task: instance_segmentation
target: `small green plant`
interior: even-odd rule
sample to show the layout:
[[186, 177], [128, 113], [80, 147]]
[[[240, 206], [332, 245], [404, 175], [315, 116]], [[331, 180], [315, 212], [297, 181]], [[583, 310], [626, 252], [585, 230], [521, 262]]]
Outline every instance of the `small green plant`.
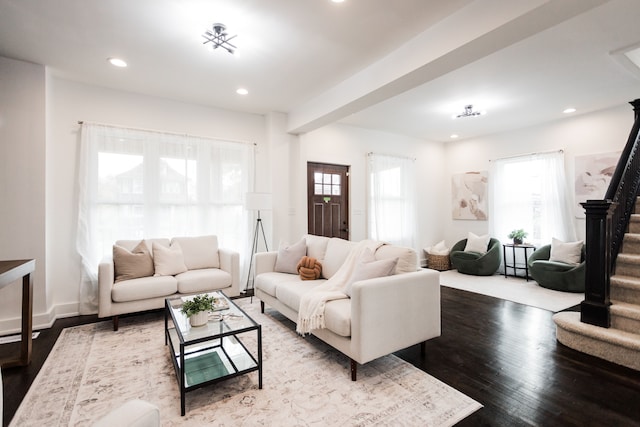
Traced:
[[522, 242], [528, 235], [529, 234], [522, 229], [519, 229], [511, 231], [508, 237], [514, 240], [514, 242], [517, 241]]
[[191, 299], [184, 301], [181, 310], [187, 317], [191, 317], [191, 316], [203, 311], [209, 311], [213, 309], [214, 305], [217, 301], [217, 298], [206, 294], [202, 295], [196, 295]]

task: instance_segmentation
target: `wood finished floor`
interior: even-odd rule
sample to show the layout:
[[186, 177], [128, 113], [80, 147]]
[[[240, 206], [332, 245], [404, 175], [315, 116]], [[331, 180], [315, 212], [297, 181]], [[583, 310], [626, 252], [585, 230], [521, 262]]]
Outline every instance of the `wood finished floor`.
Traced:
[[[640, 426], [640, 373], [579, 353], [557, 343], [551, 312], [485, 296], [442, 287], [442, 336], [428, 342], [426, 355], [422, 356], [418, 345], [395, 354], [426, 372], [480, 402], [484, 407], [457, 425], [464, 426]], [[3, 369], [4, 385], [4, 426], [8, 424], [63, 328], [96, 321], [96, 316], [82, 316], [58, 320], [52, 328], [43, 331], [33, 344], [33, 359], [30, 367]], [[0, 357], [5, 357], [18, 351], [17, 344], [0, 345]], [[126, 327], [127, 317], [121, 319], [120, 327]]]

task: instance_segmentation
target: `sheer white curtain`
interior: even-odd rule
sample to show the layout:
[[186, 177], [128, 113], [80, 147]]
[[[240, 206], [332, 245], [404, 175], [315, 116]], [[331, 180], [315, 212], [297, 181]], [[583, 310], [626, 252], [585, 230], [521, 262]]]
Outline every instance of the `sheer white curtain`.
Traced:
[[414, 160], [409, 158], [369, 153], [368, 158], [369, 191], [368, 198], [368, 232], [369, 238], [413, 248], [415, 244], [415, 173]]
[[77, 249], [82, 259], [82, 280], [80, 292], [81, 313], [94, 313], [97, 306], [97, 266], [102, 257], [111, 253], [115, 240], [216, 234], [221, 246], [234, 249], [245, 255], [251, 223], [243, 206], [243, 195], [253, 189], [253, 144], [216, 140], [206, 138], [85, 123], [81, 128], [81, 149], [78, 181], [79, 191]]
[[492, 164], [490, 179], [492, 191], [490, 197], [493, 206], [490, 215], [490, 234], [504, 242], [509, 242], [508, 235], [514, 229], [523, 229], [529, 234], [525, 241], [538, 245], [550, 244], [552, 236], [564, 241], [574, 241], [576, 237], [573, 215], [565, 174], [563, 151], [548, 152], [495, 160]]

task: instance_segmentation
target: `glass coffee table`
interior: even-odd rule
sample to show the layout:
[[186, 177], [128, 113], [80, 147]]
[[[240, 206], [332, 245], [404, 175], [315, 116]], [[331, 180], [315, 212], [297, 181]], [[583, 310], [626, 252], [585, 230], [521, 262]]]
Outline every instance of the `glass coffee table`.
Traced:
[[[180, 388], [181, 406], [181, 415], [185, 416], [185, 394], [195, 389], [257, 370], [259, 389], [262, 389], [262, 353], [261, 326], [252, 319], [229, 298], [222, 291], [207, 293], [219, 299], [221, 304], [209, 314], [209, 320], [204, 326], [191, 327], [187, 316], [181, 312], [182, 303], [191, 297], [174, 297], [165, 299], [165, 345], [170, 344], [172, 360]], [[257, 347], [255, 356], [242, 342], [239, 335], [253, 332], [257, 333]]]

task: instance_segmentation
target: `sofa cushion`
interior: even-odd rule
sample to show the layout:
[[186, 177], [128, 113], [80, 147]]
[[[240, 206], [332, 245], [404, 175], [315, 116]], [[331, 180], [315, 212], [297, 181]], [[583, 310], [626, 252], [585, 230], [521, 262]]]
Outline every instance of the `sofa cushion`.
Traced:
[[232, 282], [232, 277], [228, 272], [215, 268], [209, 268], [207, 269], [199, 269], [186, 271], [175, 276], [177, 283], [178, 292], [187, 294], [220, 289], [231, 286]]
[[260, 290], [276, 298], [276, 289], [279, 284], [286, 282], [301, 282], [302, 280], [300, 276], [287, 273], [273, 272], [266, 272], [258, 275], [255, 279], [255, 288]]
[[322, 277], [327, 279], [332, 277], [342, 265], [348, 256], [350, 252], [357, 244], [357, 242], [353, 242], [338, 238], [330, 238], [327, 247], [325, 258], [322, 264], [323, 266]]
[[297, 274], [297, 265], [301, 258], [306, 255], [306, 241], [303, 239], [292, 245], [288, 245], [281, 243], [279, 248], [275, 266], [275, 272]]
[[116, 245], [113, 246], [113, 257], [115, 282], [149, 276], [153, 276], [154, 272], [154, 264], [149, 249], [142, 239], [131, 251], [126, 248]]
[[176, 237], [171, 240], [172, 244], [175, 242], [179, 244], [182, 250], [185, 265], [188, 270], [211, 268], [220, 268], [218, 249], [218, 241], [217, 236], [213, 235], [208, 236], [190, 237]]
[[307, 251], [306, 255], [313, 258], [323, 263], [326, 255], [327, 246], [330, 239], [328, 237], [312, 235], [306, 234], [304, 238], [307, 247]]
[[180, 245], [174, 241], [169, 248], [154, 242], [152, 246], [154, 254], [153, 256], [155, 271], [154, 276], [158, 276], [175, 275], [187, 271], [187, 267], [185, 266], [184, 259]]
[[143, 300], [152, 298], [168, 296], [177, 292], [177, 282], [174, 276], [154, 276], [132, 279], [115, 283], [112, 289], [111, 295], [113, 302], [122, 302]]
[[418, 256], [416, 251], [411, 248], [386, 244], [381, 246], [375, 251], [375, 260], [388, 259], [398, 259], [395, 269], [394, 274], [398, 274], [412, 272], [419, 270]]
[[302, 281], [299, 276], [295, 276], [298, 280], [294, 281], [280, 282], [276, 288], [276, 298], [282, 303], [297, 312], [300, 305], [300, 297], [311, 289], [325, 282], [323, 279], [308, 281]]
[[368, 248], [367, 248], [356, 262], [354, 266], [354, 269], [346, 284], [345, 293], [350, 297], [353, 283], [364, 280], [392, 275], [395, 270], [398, 258], [392, 258], [376, 260], [372, 251]]
[[345, 337], [351, 337], [351, 299], [347, 298], [327, 302], [325, 306], [325, 327], [336, 334]]

